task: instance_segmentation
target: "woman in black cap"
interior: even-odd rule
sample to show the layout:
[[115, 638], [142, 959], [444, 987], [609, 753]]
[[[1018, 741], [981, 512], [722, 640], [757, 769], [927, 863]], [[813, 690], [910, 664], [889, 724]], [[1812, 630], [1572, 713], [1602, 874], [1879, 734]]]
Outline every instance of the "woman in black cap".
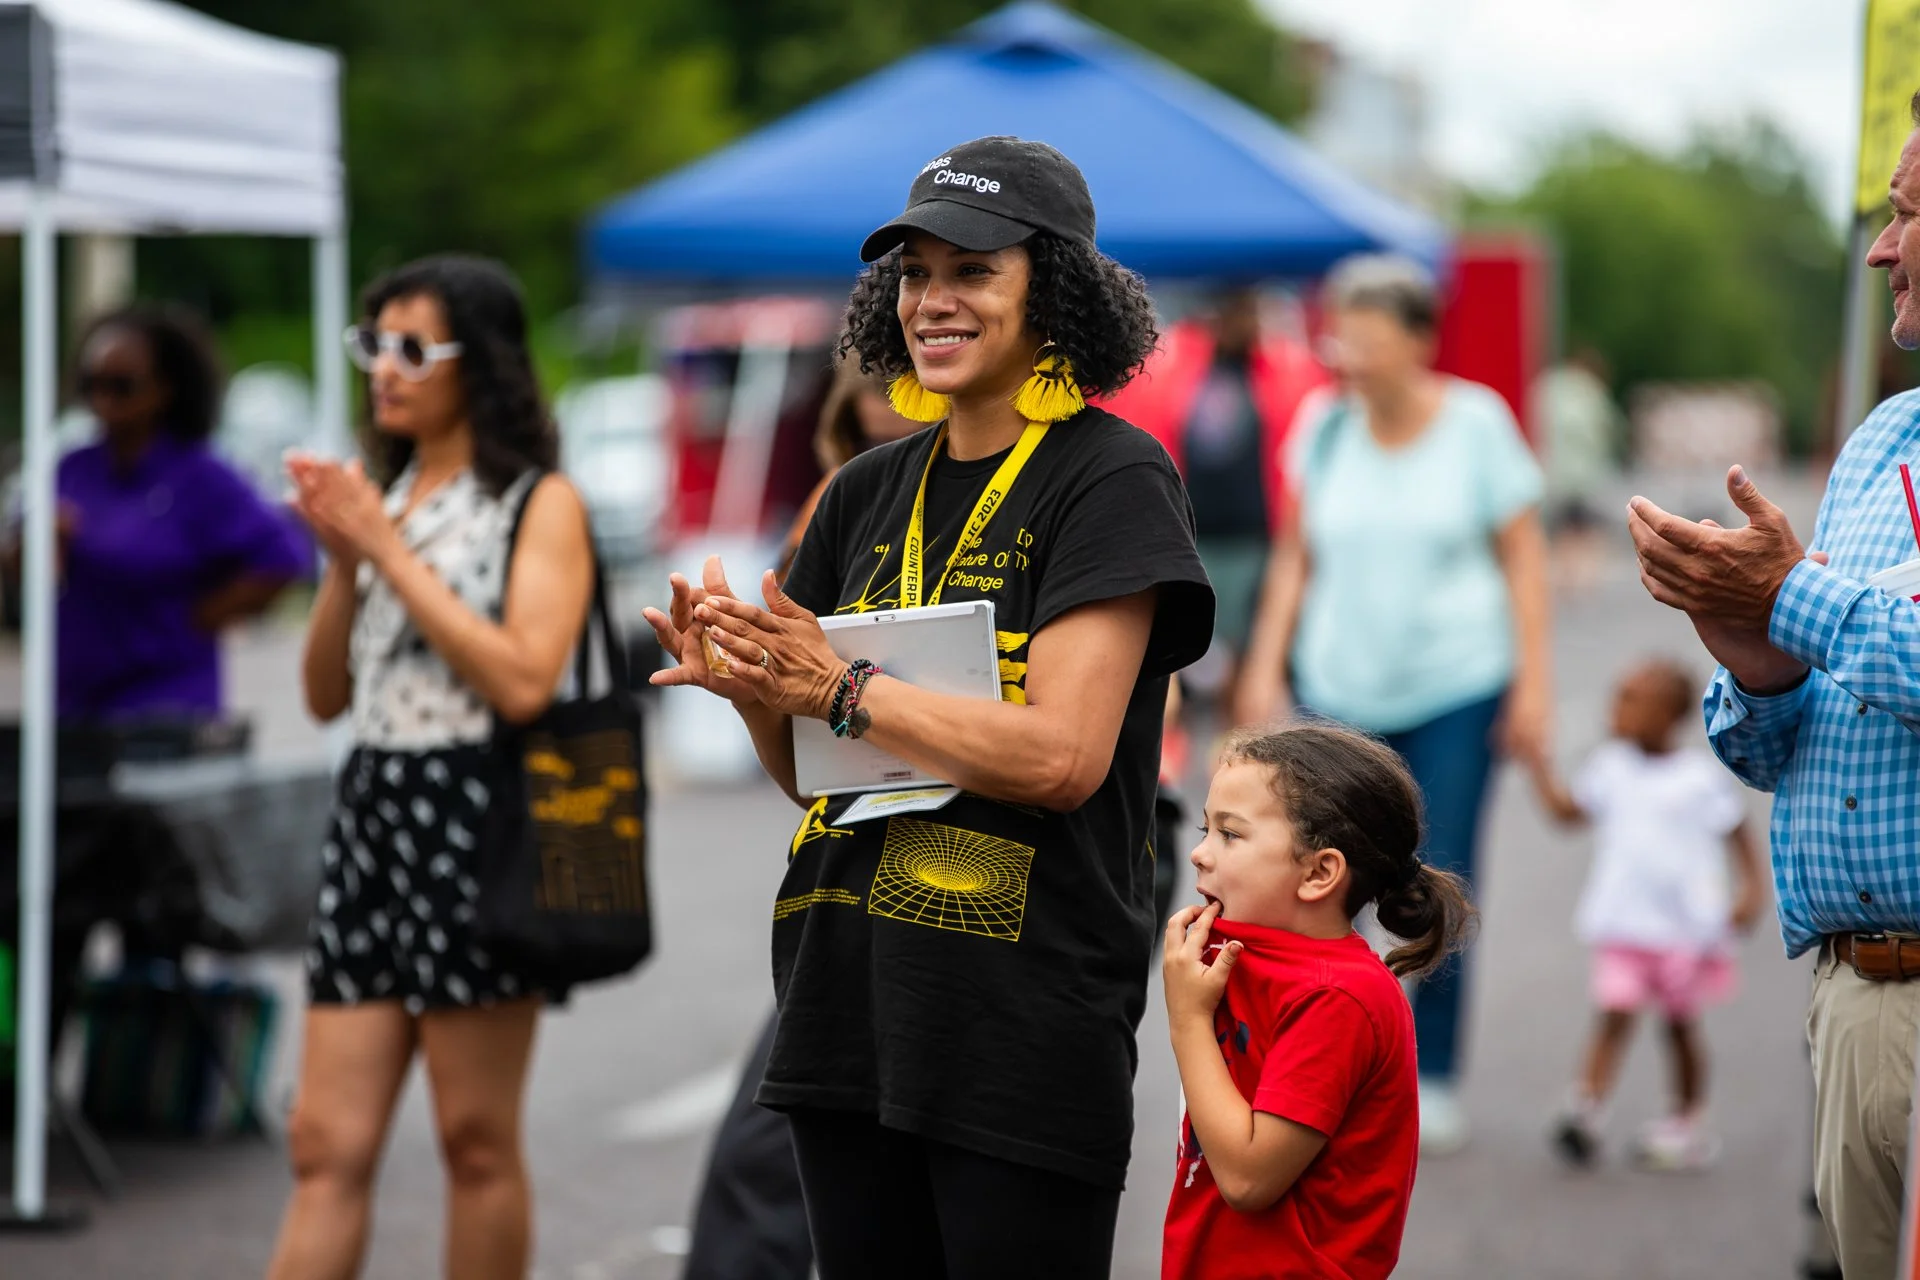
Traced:
[[[670, 613], [648, 612], [661, 641], [681, 662], [654, 682], [699, 685], [731, 699], [747, 724], [766, 771], [806, 809], [774, 910], [774, 967], [781, 1021], [758, 1101], [789, 1112], [822, 1280], [869, 1276], [1105, 1278], [1132, 1135], [1130, 1099], [1153, 927], [1151, 824], [1167, 677], [1206, 649], [1213, 599], [1193, 547], [1191, 510], [1170, 459], [1148, 435], [1082, 401], [1125, 384], [1156, 339], [1143, 282], [1095, 250], [1093, 205], [1079, 170], [1050, 146], [997, 136], [954, 147], [922, 168], [903, 216], [868, 237], [839, 352], [885, 379], [902, 414], [939, 425], [851, 460], [824, 495], [782, 590], [768, 574], [764, 609], [737, 597], [713, 560], [699, 589], [676, 577]], [[1003, 701], [941, 696], [835, 656], [816, 616], [985, 598], [995, 602]], [[850, 798], [798, 795], [789, 726], [795, 716], [822, 719], [963, 788], [940, 809], [845, 823]], [[721, 676], [702, 653], [709, 638], [725, 654]]]

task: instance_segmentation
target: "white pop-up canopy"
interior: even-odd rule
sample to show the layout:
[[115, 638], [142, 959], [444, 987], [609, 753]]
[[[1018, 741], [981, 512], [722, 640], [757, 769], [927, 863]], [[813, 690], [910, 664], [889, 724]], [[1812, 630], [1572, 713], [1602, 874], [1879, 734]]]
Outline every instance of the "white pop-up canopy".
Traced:
[[0, 0], [0, 226], [24, 226], [32, 187], [39, 185], [51, 196], [53, 220], [61, 230], [248, 233], [317, 236], [337, 232], [342, 219], [337, 100], [338, 58], [329, 51], [263, 37], [156, 0]]
[[23, 593], [24, 638], [20, 807], [20, 932], [14, 1211], [25, 1220], [43, 1218], [55, 757], [53, 500], [55, 388], [58, 376], [56, 238], [61, 231], [155, 234], [233, 233], [313, 237], [316, 401], [324, 431], [343, 433], [345, 292], [343, 174], [339, 152], [338, 59], [332, 52], [259, 36], [160, 0], [0, 0], [0, 228], [22, 234], [25, 546]]

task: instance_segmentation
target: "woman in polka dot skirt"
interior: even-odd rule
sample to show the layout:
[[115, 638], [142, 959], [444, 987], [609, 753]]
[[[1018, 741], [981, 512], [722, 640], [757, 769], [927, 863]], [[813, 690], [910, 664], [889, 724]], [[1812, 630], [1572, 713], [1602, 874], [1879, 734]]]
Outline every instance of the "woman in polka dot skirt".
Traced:
[[296, 1183], [269, 1274], [272, 1280], [334, 1280], [358, 1273], [366, 1242], [373, 1177], [396, 1099], [416, 1051], [424, 1058], [449, 1186], [447, 1275], [482, 1280], [524, 1276], [530, 1247], [530, 1195], [521, 1147], [520, 1112], [538, 1013], [548, 994], [475, 938], [478, 833], [489, 798], [483, 765], [496, 716], [519, 723], [539, 715], [556, 693], [585, 620], [591, 594], [592, 554], [585, 509], [574, 487], [554, 473], [557, 440], [532, 372], [518, 287], [504, 269], [483, 260], [442, 256], [408, 265], [371, 286], [348, 346], [367, 376], [370, 460], [385, 492], [354, 462], [291, 458], [297, 505], [331, 558], [312, 612], [302, 674], [308, 708], [322, 721], [350, 712], [354, 736], [322, 854], [324, 874], [306, 954], [310, 1001], [290, 1142]]

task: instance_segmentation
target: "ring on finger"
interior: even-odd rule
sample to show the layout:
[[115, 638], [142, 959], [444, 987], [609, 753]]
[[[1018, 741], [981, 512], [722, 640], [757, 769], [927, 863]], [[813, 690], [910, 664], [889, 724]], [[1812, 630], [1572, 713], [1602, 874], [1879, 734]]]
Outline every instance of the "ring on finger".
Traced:
[[771, 654], [769, 650], [763, 647], [758, 664], [763, 670], [770, 670]]

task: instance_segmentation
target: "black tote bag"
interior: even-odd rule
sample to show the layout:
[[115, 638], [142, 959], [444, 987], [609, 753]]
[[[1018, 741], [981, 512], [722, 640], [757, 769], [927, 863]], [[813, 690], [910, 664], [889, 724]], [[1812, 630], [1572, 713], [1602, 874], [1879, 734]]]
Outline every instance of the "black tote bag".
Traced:
[[[646, 865], [648, 801], [639, 704], [630, 690], [626, 653], [614, 630], [602, 568], [595, 554], [592, 606], [575, 651], [573, 697], [555, 702], [533, 722], [516, 726], [496, 717], [490, 754], [491, 796], [480, 840], [480, 889], [475, 930], [480, 942], [535, 980], [557, 989], [617, 976], [636, 968], [652, 951], [652, 931]], [[590, 652], [598, 631], [611, 685], [604, 694], [589, 696]], [[510, 566], [531, 485], [514, 517], [506, 560]]]

